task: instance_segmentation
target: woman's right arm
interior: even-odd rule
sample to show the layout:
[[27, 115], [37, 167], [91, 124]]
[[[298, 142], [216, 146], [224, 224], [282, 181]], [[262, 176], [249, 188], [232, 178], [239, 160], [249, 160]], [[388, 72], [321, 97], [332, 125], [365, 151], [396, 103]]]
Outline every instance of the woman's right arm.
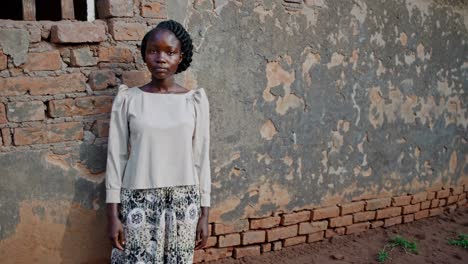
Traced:
[[108, 232], [108, 236], [111, 241], [112, 245], [122, 251], [125, 244], [125, 239], [123, 231], [123, 227], [121, 222], [118, 217], [118, 204], [116, 203], [108, 203], [107, 206], [107, 210]]
[[120, 200], [120, 192], [125, 169], [128, 158], [128, 141], [129, 133], [127, 117], [127, 105], [125, 101], [125, 93], [128, 88], [120, 86], [118, 93], [115, 98], [113, 103], [109, 127], [109, 132], [107, 158], [106, 171], [106, 199], [107, 207], [108, 235], [114, 247], [123, 250], [123, 246], [125, 243], [122, 224], [119, 218], [118, 207]]

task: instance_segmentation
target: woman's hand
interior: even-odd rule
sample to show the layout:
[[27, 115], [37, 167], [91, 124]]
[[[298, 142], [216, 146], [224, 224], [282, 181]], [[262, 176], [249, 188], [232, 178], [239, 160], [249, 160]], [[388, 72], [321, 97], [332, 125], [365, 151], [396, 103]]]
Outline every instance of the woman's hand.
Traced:
[[108, 218], [107, 216], [108, 222], [108, 236], [111, 241], [112, 245], [120, 250], [124, 250], [125, 240], [123, 229], [123, 226], [117, 215], [117, 204], [108, 204], [107, 210]]
[[206, 246], [209, 234], [208, 233], [208, 212], [209, 208], [207, 207], [202, 207], [201, 210], [202, 212], [200, 218], [199, 216], [196, 232], [196, 237], [195, 250], [201, 249], [202, 248]]

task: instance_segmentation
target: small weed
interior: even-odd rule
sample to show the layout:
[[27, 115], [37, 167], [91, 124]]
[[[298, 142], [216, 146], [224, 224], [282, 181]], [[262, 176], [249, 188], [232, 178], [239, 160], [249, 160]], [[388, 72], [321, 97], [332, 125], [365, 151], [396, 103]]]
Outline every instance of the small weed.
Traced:
[[407, 250], [414, 254], [418, 254], [416, 242], [411, 242], [404, 238], [400, 236], [397, 236], [393, 238], [390, 241], [392, 247], [396, 247], [400, 246], [401, 247], [407, 252]]
[[389, 253], [386, 249], [388, 247], [392, 250], [397, 247], [401, 247], [406, 253], [409, 253], [418, 254], [417, 248], [417, 244], [415, 242], [411, 242], [406, 239], [405, 238], [400, 236], [396, 236], [396, 237], [391, 238], [387, 244], [383, 247], [383, 249], [378, 252], [377, 257], [378, 262], [382, 263], [384, 262], [390, 258]]
[[377, 257], [378, 262], [382, 263], [386, 261], [388, 258], [389, 260], [389, 253], [387, 252], [383, 249], [379, 251]]
[[462, 247], [465, 249], [468, 249], [468, 234], [459, 234], [457, 238], [458, 239], [449, 239], [448, 243], [451, 245], [454, 245]]

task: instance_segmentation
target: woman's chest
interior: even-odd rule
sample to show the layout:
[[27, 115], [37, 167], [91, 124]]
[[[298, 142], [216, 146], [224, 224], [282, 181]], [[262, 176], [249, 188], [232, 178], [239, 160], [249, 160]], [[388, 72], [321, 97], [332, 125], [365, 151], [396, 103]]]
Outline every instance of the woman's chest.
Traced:
[[188, 133], [193, 131], [195, 124], [195, 111], [192, 103], [185, 98], [172, 98], [170, 97], [165, 100], [153, 100], [142, 98], [133, 102], [130, 105], [128, 111], [128, 119], [131, 133], [162, 133], [166, 134], [170, 133], [179, 134], [184, 131]]

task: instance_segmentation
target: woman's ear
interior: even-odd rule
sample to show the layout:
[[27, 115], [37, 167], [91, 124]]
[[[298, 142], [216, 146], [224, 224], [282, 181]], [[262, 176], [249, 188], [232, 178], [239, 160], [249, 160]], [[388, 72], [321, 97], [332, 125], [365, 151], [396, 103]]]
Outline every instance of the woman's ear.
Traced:
[[181, 63], [184, 57], [184, 53], [182, 51], [181, 54], [179, 61], [179, 65]]

